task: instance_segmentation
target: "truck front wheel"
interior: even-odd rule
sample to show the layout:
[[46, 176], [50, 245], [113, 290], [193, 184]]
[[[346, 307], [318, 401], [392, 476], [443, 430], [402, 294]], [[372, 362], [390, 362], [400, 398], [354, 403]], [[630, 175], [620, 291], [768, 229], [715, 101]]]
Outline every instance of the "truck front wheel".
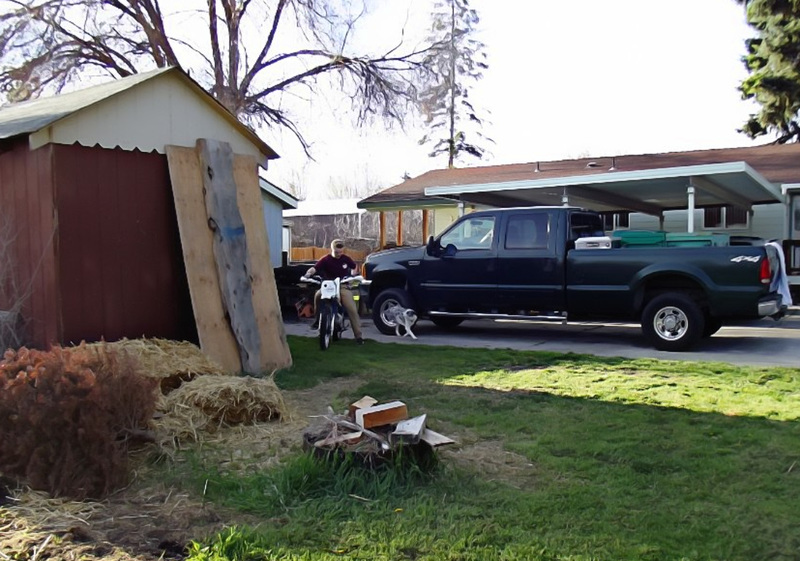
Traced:
[[646, 305], [642, 314], [641, 327], [644, 335], [657, 349], [667, 351], [681, 351], [689, 349], [701, 338], [704, 332], [704, 317], [701, 309], [691, 298], [684, 294], [675, 292], [660, 295], [654, 298]]
[[[388, 335], [392, 335], [396, 334], [397, 323], [394, 321], [393, 316], [389, 311], [392, 307], [397, 306], [404, 308], [412, 308], [412, 301], [410, 295], [404, 289], [394, 288], [390, 288], [380, 292], [375, 299], [372, 308], [372, 316], [374, 324], [381, 333]], [[401, 327], [401, 335], [403, 334]]]

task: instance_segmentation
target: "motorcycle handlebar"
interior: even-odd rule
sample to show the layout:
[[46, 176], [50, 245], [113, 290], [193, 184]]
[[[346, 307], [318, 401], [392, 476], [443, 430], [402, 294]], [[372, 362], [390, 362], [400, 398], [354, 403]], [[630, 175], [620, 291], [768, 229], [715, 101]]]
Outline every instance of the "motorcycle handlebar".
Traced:
[[[363, 275], [356, 275], [354, 276], [347, 276], [341, 278], [341, 284], [347, 284], [353, 282], [363, 282], [364, 280]], [[313, 277], [300, 276], [300, 282], [308, 282], [316, 284], [322, 284], [322, 279], [318, 274]]]

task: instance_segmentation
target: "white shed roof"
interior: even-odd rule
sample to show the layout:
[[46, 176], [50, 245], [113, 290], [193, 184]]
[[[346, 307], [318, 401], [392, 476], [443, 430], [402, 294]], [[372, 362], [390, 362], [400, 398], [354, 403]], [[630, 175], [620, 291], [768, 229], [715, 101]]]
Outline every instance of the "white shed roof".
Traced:
[[179, 68], [164, 68], [119, 79], [73, 92], [0, 107], [0, 140], [27, 134], [32, 149], [49, 143], [95, 145], [111, 148], [118, 146], [127, 149], [165, 153], [167, 145], [194, 146], [198, 138], [212, 138], [230, 143], [235, 153], [253, 155], [261, 165], [279, 156], [257, 134], [242, 123]]

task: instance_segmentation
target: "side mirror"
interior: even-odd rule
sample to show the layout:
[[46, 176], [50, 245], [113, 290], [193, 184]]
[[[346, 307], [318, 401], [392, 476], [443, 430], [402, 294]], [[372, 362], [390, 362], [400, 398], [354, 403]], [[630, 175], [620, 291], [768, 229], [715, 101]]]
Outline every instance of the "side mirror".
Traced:
[[430, 236], [426, 245], [426, 253], [430, 256], [438, 256], [440, 248], [439, 245], [435, 240], [433, 236]]

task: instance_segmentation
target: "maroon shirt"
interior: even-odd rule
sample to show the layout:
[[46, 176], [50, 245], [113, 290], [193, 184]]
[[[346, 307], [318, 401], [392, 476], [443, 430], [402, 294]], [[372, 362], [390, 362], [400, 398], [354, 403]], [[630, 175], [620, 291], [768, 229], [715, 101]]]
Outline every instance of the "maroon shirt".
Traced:
[[349, 256], [342, 254], [338, 259], [329, 254], [319, 260], [314, 266], [317, 273], [325, 280], [332, 280], [336, 278], [341, 278], [350, 275], [352, 270], [356, 268], [356, 264]]

